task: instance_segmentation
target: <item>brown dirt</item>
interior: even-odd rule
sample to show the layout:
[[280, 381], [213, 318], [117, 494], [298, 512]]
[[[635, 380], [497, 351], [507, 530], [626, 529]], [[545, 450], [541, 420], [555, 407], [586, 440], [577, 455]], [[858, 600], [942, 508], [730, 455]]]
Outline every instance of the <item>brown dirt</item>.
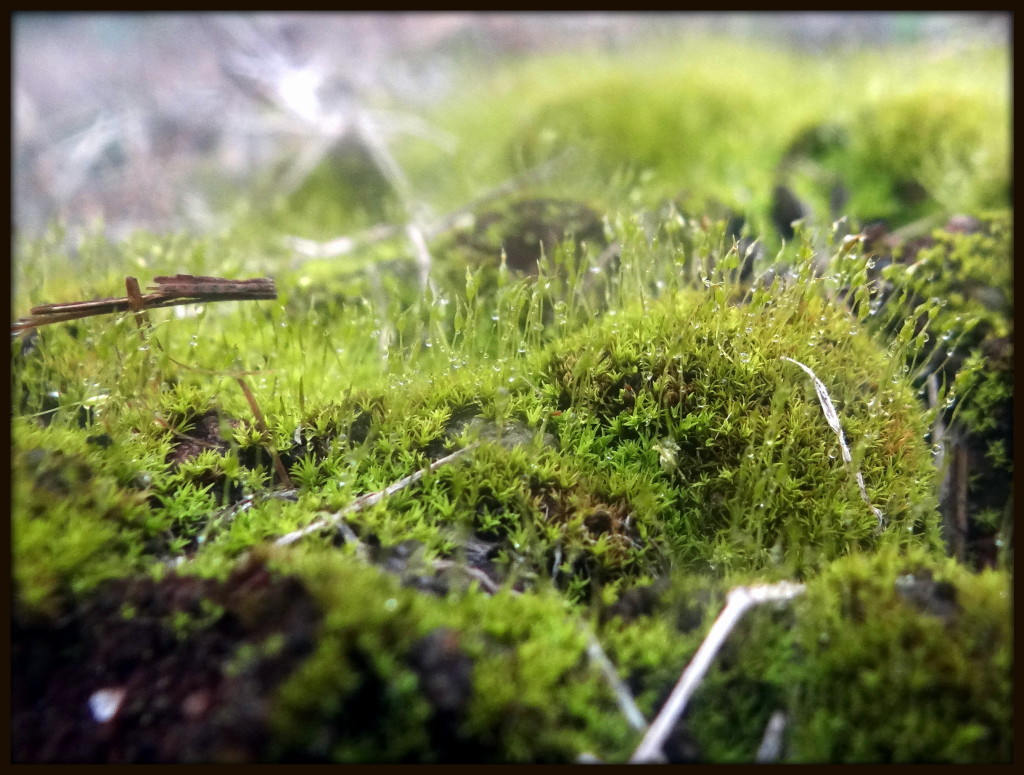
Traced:
[[[208, 762], [259, 761], [267, 741], [268, 697], [313, 647], [322, 615], [299, 581], [290, 577], [274, 577], [259, 561], [247, 561], [224, 582], [172, 575], [158, 582], [147, 579], [123, 579], [110, 582], [57, 621], [39, 622], [15, 615], [12, 631], [12, 758], [18, 762]], [[118, 711], [106, 722], [97, 719], [89, 705], [100, 689], [124, 693]], [[240, 646], [254, 646], [255, 656], [228, 669]], [[260, 650], [273, 635], [276, 647]]]

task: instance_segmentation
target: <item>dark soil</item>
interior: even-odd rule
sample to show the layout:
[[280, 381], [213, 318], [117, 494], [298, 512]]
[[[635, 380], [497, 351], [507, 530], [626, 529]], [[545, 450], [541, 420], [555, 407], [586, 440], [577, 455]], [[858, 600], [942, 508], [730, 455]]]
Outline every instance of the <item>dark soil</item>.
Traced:
[[[268, 737], [268, 697], [314, 646], [322, 614], [296, 578], [274, 576], [258, 561], [246, 561], [224, 582], [174, 575], [157, 582], [147, 579], [112, 580], [57, 621], [30, 621], [15, 613], [12, 629], [12, 759], [18, 762], [208, 762], [259, 761]], [[99, 701], [103, 696], [121, 699], [108, 719], [104, 720]], [[252, 649], [250, 657], [239, 652], [244, 645]]]

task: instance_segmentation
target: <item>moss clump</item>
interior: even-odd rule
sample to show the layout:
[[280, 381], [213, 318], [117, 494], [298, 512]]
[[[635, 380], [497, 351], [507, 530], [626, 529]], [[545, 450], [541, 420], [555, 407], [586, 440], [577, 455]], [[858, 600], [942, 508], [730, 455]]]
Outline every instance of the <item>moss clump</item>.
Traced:
[[[928, 414], [914, 395], [931, 346], [952, 329], [969, 367], [946, 370], [962, 415], [981, 439], [1008, 402], [1008, 367], [997, 382], [973, 365], [1011, 335], [1011, 309], [982, 310], [994, 276], [997, 302], [1006, 302], [1008, 225], [995, 220], [978, 233], [935, 240], [880, 274], [847, 242], [828, 266], [813, 221], [790, 223], [845, 185], [853, 219], [885, 215], [895, 223], [965, 202], [1005, 206], [1001, 144], [986, 94], [1000, 57], [977, 69], [918, 57], [917, 68], [837, 66], [835, 73], [765, 51], [709, 47], [666, 65], [652, 57], [594, 65], [584, 55], [525, 63], [439, 111], [464, 144], [442, 164], [422, 146], [392, 147], [434, 256], [427, 284], [399, 222], [371, 232], [345, 260], [300, 263], [280, 236], [334, 237], [406, 214], [364, 153], [328, 162], [270, 216], [247, 213], [221, 238], [139, 235], [121, 244], [83, 240], [70, 273], [61, 233], [21, 247], [17, 306], [112, 294], [124, 272], [276, 277], [279, 300], [157, 312], [141, 339], [129, 315], [45, 328], [15, 349], [14, 531], [18, 657], [17, 718], [32, 728], [23, 758], [375, 761], [573, 761], [585, 753], [622, 762], [639, 741], [588, 649], [595, 634], [648, 720], [654, 717], [734, 585], [795, 578], [808, 584], [805, 600], [751, 612], [732, 635], [669, 741], [670, 760], [750, 761], [774, 712], [789, 718], [782, 760], [1002, 760], [1008, 757], [1009, 633], [1005, 572], [973, 576], [942, 558]], [[117, 695], [131, 681], [121, 718], [98, 733], [88, 703], [94, 692]], [[847, 463], [811, 379], [797, 363], [810, 367], [826, 387], [853, 454]], [[752, 282], [781, 235], [792, 238], [778, 255], [793, 271]], [[445, 233], [453, 213], [470, 204], [476, 226]], [[891, 85], [950, 83], [920, 100]], [[880, 279], [890, 284], [892, 326], [876, 307]], [[273, 542], [314, 522], [321, 527], [286, 548]], [[481, 205], [481, 187], [500, 184], [508, 199]], [[987, 463], [1002, 471], [1009, 447], [990, 444]], [[257, 423], [238, 378], [260, 402], [267, 424]], [[969, 277], [966, 288], [944, 284], [949, 271]], [[289, 488], [271, 462], [275, 455], [289, 468]], [[92, 632], [87, 649], [63, 646]], [[865, 84], [893, 96], [876, 101]]]
[[[888, 338], [898, 331], [893, 347], [906, 350], [907, 361], [923, 391], [930, 376], [940, 388], [930, 400], [940, 402], [933, 409], [950, 428], [945, 443], [952, 484], [946, 488], [952, 501], [959, 487], [967, 503], [967, 512], [954, 521], [964, 523], [948, 529], [960, 560], [967, 555], [974, 564], [1008, 562], [1012, 470], [1013, 321], [1011, 239], [1012, 232], [1008, 213], [1000, 211], [976, 217], [960, 216], [949, 220], [945, 227], [912, 239], [872, 238], [866, 247], [873, 294], [867, 319], [872, 329]], [[966, 455], [966, 464], [951, 462], [957, 455]], [[960, 470], [966, 465], [966, 479]]]
[[629, 744], [630, 732], [618, 723], [612, 694], [585, 656], [586, 634], [580, 622], [556, 594], [519, 595], [506, 591], [492, 597], [477, 590], [458, 597], [436, 599], [399, 587], [398, 580], [332, 552], [300, 550], [278, 555], [273, 561], [302, 575], [326, 612], [316, 651], [274, 697], [273, 758], [341, 761], [482, 761], [509, 762], [572, 761], [582, 749], [609, 756]]
[[791, 759], [798, 761], [945, 762], [1008, 762], [1012, 756], [1011, 701], [1012, 640], [1008, 573], [987, 571], [977, 575], [949, 561], [937, 561], [913, 552], [905, 556], [883, 551], [876, 556], [857, 556], [839, 560], [809, 586], [806, 599], [797, 606], [797, 637], [802, 674], [791, 734]]
[[[779, 762], [1006, 762], [1011, 756], [1012, 631], [1009, 604], [1009, 577], [1005, 571], [974, 574], [951, 561], [914, 549], [905, 552], [888, 547], [835, 560], [808, 582], [806, 594], [783, 607], [765, 606], [750, 610], [729, 637], [669, 741], [667, 753], [675, 761], [753, 762], [772, 714], [783, 713], [785, 720]], [[728, 586], [707, 578], [679, 573], [652, 595], [654, 600], [637, 619], [614, 615], [598, 631], [603, 644], [631, 685], [642, 708], [658, 706], [695, 650]]]
[[598, 254], [605, 245], [605, 234], [601, 215], [583, 203], [565, 199], [533, 198], [508, 201], [501, 207], [486, 210], [475, 216], [471, 225], [456, 232], [453, 242], [456, 248], [467, 250], [476, 256], [476, 263], [490, 263], [496, 266], [501, 259], [510, 267], [522, 272], [533, 273], [537, 272], [537, 263], [544, 255], [553, 255], [557, 247], [570, 237], [578, 243], [588, 242]]
[[148, 511], [144, 494], [132, 486], [131, 473], [115, 461], [119, 451], [102, 442], [99, 434], [89, 437], [80, 432], [58, 428], [40, 429], [23, 419], [14, 423], [15, 440], [12, 458], [12, 535], [16, 605], [33, 614], [55, 614], [63, 604], [86, 593], [102, 581], [144, 568], [146, 551], [168, 522], [165, 516]]
[[910, 222], [932, 211], [969, 212], [1005, 205], [1010, 183], [1007, 173], [1010, 148], [1003, 94], [952, 92], [944, 89], [891, 96], [866, 107], [851, 123], [849, 156], [837, 162], [843, 169], [851, 191], [850, 210], [866, 218], [886, 217], [895, 222]]
[[[724, 293], [681, 292], [641, 307], [628, 308], [523, 358], [447, 374], [427, 372], [381, 394], [366, 393], [313, 411], [318, 419], [345, 436], [330, 445], [318, 440], [304, 466], [303, 481], [346, 480], [345, 488], [300, 493], [300, 503], [340, 510], [356, 493], [379, 490], [452, 451], [477, 444], [468, 455], [390, 497], [384, 507], [364, 510], [344, 518], [361, 539], [391, 546], [405, 540], [422, 541], [429, 559], [457, 560], [469, 540], [492, 544], [495, 579], [523, 590], [553, 580], [572, 600], [585, 601], [599, 588], [632, 583], [658, 575], [670, 564], [720, 574], [756, 570], [780, 577], [810, 573], [837, 556], [886, 543], [939, 547], [930, 454], [923, 440], [926, 431], [912, 395], [892, 365], [840, 307], [821, 300], [812, 285], [757, 293], [746, 306], [728, 305]], [[873, 505], [883, 512], [887, 525], [881, 532], [828, 425], [810, 379], [785, 356], [810, 364], [828, 384]], [[282, 534], [310, 520], [301, 508], [274, 516]], [[221, 546], [236, 545], [229, 533], [254, 523], [248, 515], [228, 528]]]
[[911, 441], [923, 432], [909, 394], [881, 376], [889, 367], [844, 313], [798, 291], [759, 295], [747, 306], [722, 305], [711, 297], [685, 296], [649, 307], [643, 315], [622, 315], [555, 346], [539, 369], [544, 378], [535, 385], [562, 413], [552, 424], [563, 448], [594, 467], [602, 478], [631, 477], [652, 497], [676, 562], [722, 570], [772, 567], [798, 573], [858, 546], [874, 545], [874, 517], [858, 496], [808, 379], [783, 356], [810, 363], [820, 376], [829, 375], [833, 398], [858, 451], [855, 459], [874, 490], [873, 499], [888, 516], [891, 536], [917, 534], [934, 543], [934, 522], [928, 511], [931, 466], [924, 449]]

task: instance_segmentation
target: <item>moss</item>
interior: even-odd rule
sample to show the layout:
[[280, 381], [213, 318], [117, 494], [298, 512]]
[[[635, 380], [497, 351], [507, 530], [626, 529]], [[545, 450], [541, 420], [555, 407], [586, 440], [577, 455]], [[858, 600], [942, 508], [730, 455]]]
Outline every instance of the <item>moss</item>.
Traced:
[[[593, 631], [649, 720], [655, 715], [734, 585], [799, 578], [809, 585], [804, 601], [752, 611], [729, 640], [669, 741], [670, 760], [750, 761], [773, 712], [788, 715], [786, 761], [988, 761], [1008, 758], [1010, 636], [1005, 572], [974, 575], [943, 559], [930, 426], [917, 375], [944, 336], [967, 364], [946, 363], [951, 406], [985, 446], [993, 475], [1009, 471], [1008, 414], [1011, 323], [1008, 220], [998, 215], [973, 234], [938, 233], [882, 270], [863, 252], [833, 245], [820, 201], [778, 256], [792, 267], [769, 281], [762, 246], [778, 247], [768, 225], [775, 184], [820, 200], [840, 178], [856, 221], [883, 207], [894, 222], [966, 203], [1005, 206], [997, 121], [976, 109], [993, 103], [987, 79], [943, 59], [899, 67], [844, 61], [838, 83], [800, 61], [758, 50], [711, 49], [655, 68], [653, 58], [582, 67], [579, 57], [526, 63], [440, 112], [466, 145], [442, 166], [419, 147], [395, 149], [415, 191], [441, 213], [458, 207], [534, 163], [553, 162], [506, 198], [474, 204], [475, 227], [434, 235], [432, 285], [423, 289], [402, 238], [369, 244], [343, 260], [299, 263], [280, 242], [281, 232], [326, 237], [394, 216], [394, 201], [359, 159], [333, 160], [270, 214], [240, 207], [238, 223], [219, 237], [137, 235], [121, 244], [86, 238], [69, 273], [61, 233], [19, 247], [17, 305], [113, 294], [127, 266], [140, 274], [275, 275], [278, 301], [153, 312], [154, 328], [140, 333], [127, 316], [49, 327], [13, 348], [16, 623], [32, 645], [57, 638], [63, 615], [86, 620], [100, 607], [128, 628], [159, 598], [159, 637], [193, 651], [160, 667], [161, 687], [138, 695], [122, 726], [128, 748], [106, 747], [79, 717], [92, 685], [69, 688], [75, 735], [49, 734], [53, 719], [33, 709], [72, 674], [122, 681], [120, 656], [146, 663], [132, 642], [73, 651], [83, 659], [54, 678], [44, 664], [17, 702], [38, 743], [102, 756], [339, 761], [574, 761], [583, 753], [623, 762], [638, 741], [587, 649]], [[144, 706], [152, 697], [167, 730], [188, 714], [198, 742], [183, 750], [167, 735], [151, 748]], [[812, 368], [829, 392], [853, 457], [847, 465], [810, 377], [787, 357]], [[325, 527], [286, 549], [272, 542], [317, 520]], [[237, 378], [244, 377], [270, 427], [258, 426]], [[271, 453], [289, 467], [294, 488], [280, 486]], [[249, 711], [217, 694], [222, 684], [241, 691]], [[883, 90], [905, 79], [885, 102], [870, 98], [865, 83]], [[211, 685], [186, 692], [176, 679], [185, 673]], [[995, 522], [1001, 503], [987, 503], [976, 519]], [[427, 466], [459, 449], [463, 456], [425, 474]], [[948, 95], [926, 85], [948, 80]]]
[[810, 586], [796, 625], [803, 673], [791, 736], [792, 758], [799, 761], [948, 762], [1007, 762], [1011, 755], [1011, 642], [1008, 575], [1004, 572], [985, 572], [977, 576], [950, 562], [937, 561], [912, 552], [908, 557], [884, 551], [875, 556], [857, 556], [838, 561]]
[[149, 511], [143, 494], [118, 481], [116, 464], [110, 464], [120, 450], [110, 453], [96, 445], [90, 445], [83, 434], [58, 428], [38, 429], [23, 421], [15, 423], [12, 462], [12, 535], [16, 600], [27, 612], [55, 614], [66, 602], [90, 591], [101, 581], [142, 569], [147, 548], [167, 523], [167, 517]]
[[[584, 632], [556, 594], [518, 596], [506, 592], [493, 597], [475, 591], [456, 599], [433, 600], [399, 586], [396, 579], [332, 553], [302, 550], [277, 557], [274, 562], [302, 573], [326, 613], [316, 652], [279, 691], [274, 703], [274, 758], [326, 759], [344, 762], [373, 761], [566, 761], [585, 748], [606, 754], [628, 743], [629, 734], [614, 719], [614, 702], [596, 670], [586, 662]], [[449, 682], [447, 702], [439, 702], [439, 690], [417, 671], [417, 653], [425, 639], [440, 629], [451, 634], [449, 671], [432, 680]]]
[[961, 216], [950, 220], [946, 226], [911, 240], [870, 241], [867, 250], [869, 264], [877, 263], [868, 321], [871, 328], [886, 337], [899, 330], [893, 351], [901, 350], [922, 389], [932, 374], [937, 385], [934, 410], [950, 428], [945, 445], [950, 459], [958, 454], [958, 447], [966, 449], [968, 481], [961, 484], [967, 504], [972, 561], [990, 564], [997, 560], [983, 549], [983, 542], [994, 537], [1006, 547], [1012, 462], [1013, 306], [1008, 292], [1012, 285], [1011, 230], [1007, 213], [999, 210], [977, 217]]
[[944, 89], [899, 95], [879, 100], [854, 120], [851, 138], [848, 179], [854, 181], [850, 206], [867, 217], [892, 216], [900, 212], [900, 221], [909, 222], [938, 205], [946, 212], [968, 212], [1004, 205], [1008, 189], [1009, 136], [1001, 95], [959, 93]]

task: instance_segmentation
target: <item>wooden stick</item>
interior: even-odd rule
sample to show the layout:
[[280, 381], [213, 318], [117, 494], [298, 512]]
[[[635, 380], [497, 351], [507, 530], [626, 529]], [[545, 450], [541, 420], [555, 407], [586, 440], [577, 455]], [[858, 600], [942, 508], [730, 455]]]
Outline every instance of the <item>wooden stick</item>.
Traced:
[[40, 305], [32, 308], [29, 317], [19, 319], [11, 326], [14, 333], [44, 325], [98, 315], [130, 311], [138, 313], [143, 310], [194, 303], [249, 300], [271, 300], [277, 298], [276, 286], [272, 278], [257, 278], [241, 280], [179, 274], [172, 276], [159, 276], [154, 279], [155, 285], [149, 286], [150, 293], [138, 294], [138, 283], [131, 285], [135, 278], [126, 278], [128, 297], [105, 298], [83, 301]]
[[[245, 396], [254, 415], [257, 429], [269, 439], [270, 431], [263, 414], [253, 393], [242, 376], [236, 376], [236, 380]], [[279, 481], [285, 488], [293, 489], [293, 484], [287, 471], [276, 450], [268, 442], [268, 446]]]
[[145, 310], [145, 305], [137, 278], [130, 276], [126, 276], [125, 281], [127, 296], [143, 345], [147, 343], [147, 333], [152, 330], [152, 325], [149, 317]]

